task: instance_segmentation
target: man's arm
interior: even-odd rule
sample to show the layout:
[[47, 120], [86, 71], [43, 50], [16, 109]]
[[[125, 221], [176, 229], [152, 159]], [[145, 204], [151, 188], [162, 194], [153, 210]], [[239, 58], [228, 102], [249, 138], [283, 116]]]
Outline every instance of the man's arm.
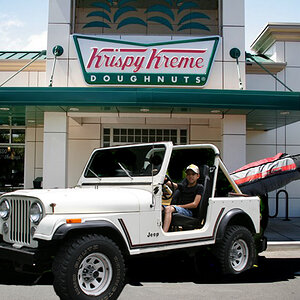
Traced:
[[[166, 185], [171, 188], [172, 186], [170, 181], [168, 181], [167, 180]], [[178, 187], [178, 184], [174, 182], [173, 183], [175, 191]]]

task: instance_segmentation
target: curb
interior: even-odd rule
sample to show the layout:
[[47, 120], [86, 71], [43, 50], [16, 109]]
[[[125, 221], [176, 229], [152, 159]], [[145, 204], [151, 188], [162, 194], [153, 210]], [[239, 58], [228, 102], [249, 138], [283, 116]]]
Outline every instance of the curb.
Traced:
[[268, 241], [267, 243], [267, 247], [266, 251], [284, 251], [288, 249], [289, 250], [300, 250], [300, 241]]

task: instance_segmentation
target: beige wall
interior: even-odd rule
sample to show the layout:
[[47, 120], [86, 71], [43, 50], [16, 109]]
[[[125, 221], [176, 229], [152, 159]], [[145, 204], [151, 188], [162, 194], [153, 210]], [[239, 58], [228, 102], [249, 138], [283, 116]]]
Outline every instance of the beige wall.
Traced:
[[[24, 70], [2, 86], [5, 87], [31, 87], [46, 86], [46, 72], [44, 71], [26, 71]], [[0, 74], [0, 84], [1, 84], [8, 79], [8, 78], [16, 73], [15, 71], [1, 71]]]

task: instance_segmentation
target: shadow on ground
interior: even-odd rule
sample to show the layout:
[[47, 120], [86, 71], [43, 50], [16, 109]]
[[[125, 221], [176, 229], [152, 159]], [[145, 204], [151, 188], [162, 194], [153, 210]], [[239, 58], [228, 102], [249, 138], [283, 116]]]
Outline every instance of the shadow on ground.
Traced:
[[[296, 276], [300, 276], [300, 258], [271, 258], [259, 257], [256, 267], [237, 276], [232, 277], [228, 276], [221, 276], [217, 267], [212, 260], [206, 258], [196, 261], [190, 257], [182, 256], [171, 256], [166, 257], [136, 258], [130, 261], [128, 265], [127, 283], [135, 286], [142, 285], [142, 282], [166, 282], [171, 283], [188, 282], [212, 284], [221, 283], [257, 283], [278, 282], [292, 279]], [[52, 285], [53, 277], [51, 271], [40, 276], [29, 274], [25, 274], [13, 271], [12, 267], [6, 268], [0, 263], [0, 284], [15, 285]], [[199, 264], [199, 268], [195, 268], [195, 263]]]
[[134, 285], [138, 285], [142, 282], [188, 282], [212, 284], [221, 283], [260, 283], [286, 281], [300, 275], [300, 258], [271, 258], [259, 257], [256, 267], [237, 276], [222, 276], [214, 262], [209, 259], [204, 259], [202, 262], [198, 263], [199, 267], [195, 269], [195, 261], [191, 259], [181, 259], [175, 258], [171, 260], [161, 259], [154, 260], [145, 259], [133, 261], [128, 272], [128, 283]]

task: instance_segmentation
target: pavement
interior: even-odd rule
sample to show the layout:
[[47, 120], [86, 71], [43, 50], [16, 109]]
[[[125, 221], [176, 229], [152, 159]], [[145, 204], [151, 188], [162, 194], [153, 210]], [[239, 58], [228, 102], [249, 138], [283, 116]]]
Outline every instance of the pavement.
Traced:
[[285, 220], [284, 218], [269, 218], [269, 223], [265, 232], [265, 236], [267, 237], [268, 241], [268, 250], [272, 250], [276, 251], [281, 248], [286, 249], [287, 247], [291, 249], [294, 248], [300, 250], [300, 218], [289, 218], [289, 220]]

